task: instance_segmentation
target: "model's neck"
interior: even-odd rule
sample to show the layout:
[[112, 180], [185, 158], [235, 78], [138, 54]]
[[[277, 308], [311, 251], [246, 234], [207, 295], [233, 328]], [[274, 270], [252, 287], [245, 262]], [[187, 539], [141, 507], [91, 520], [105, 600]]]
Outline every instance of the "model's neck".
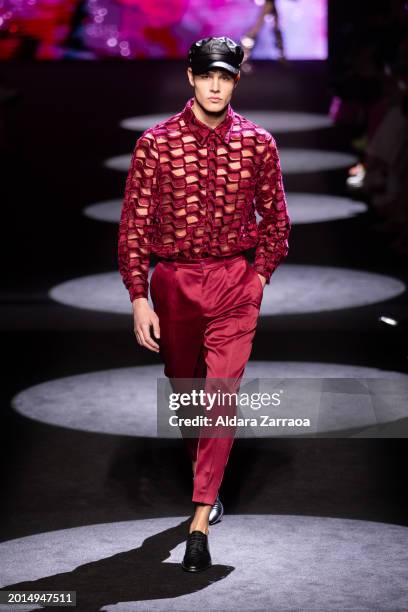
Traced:
[[220, 111], [216, 111], [212, 112], [205, 109], [203, 107], [199, 102], [195, 96], [191, 109], [193, 113], [199, 120], [210, 128], [214, 129], [223, 121], [227, 114], [228, 110], [228, 104], [224, 109]]

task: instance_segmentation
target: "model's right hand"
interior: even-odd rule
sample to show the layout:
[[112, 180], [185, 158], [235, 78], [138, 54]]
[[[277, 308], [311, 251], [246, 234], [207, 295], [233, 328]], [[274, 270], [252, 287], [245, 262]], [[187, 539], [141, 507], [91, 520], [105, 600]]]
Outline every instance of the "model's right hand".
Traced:
[[151, 336], [150, 328], [153, 326], [153, 331], [156, 338], [160, 338], [160, 329], [158, 316], [150, 306], [146, 298], [140, 297], [142, 298], [137, 298], [133, 301], [134, 325], [134, 330], [137, 341], [140, 345], [145, 347], [155, 352], [159, 352], [160, 348]]

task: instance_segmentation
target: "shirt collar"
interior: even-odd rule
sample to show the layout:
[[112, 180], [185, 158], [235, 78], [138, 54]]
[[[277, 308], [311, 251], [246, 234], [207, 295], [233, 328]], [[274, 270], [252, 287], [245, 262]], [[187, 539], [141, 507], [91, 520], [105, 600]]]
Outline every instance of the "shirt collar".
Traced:
[[222, 140], [228, 143], [230, 135], [230, 129], [232, 125], [235, 114], [229, 102], [227, 113], [222, 122], [214, 129], [210, 128], [198, 119], [192, 111], [192, 107], [194, 103], [194, 96], [187, 101], [187, 102], [182, 112], [182, 116], [186, 124], [194, 134], [201, 145], [205, 143], [209, 135], [213, 132]]

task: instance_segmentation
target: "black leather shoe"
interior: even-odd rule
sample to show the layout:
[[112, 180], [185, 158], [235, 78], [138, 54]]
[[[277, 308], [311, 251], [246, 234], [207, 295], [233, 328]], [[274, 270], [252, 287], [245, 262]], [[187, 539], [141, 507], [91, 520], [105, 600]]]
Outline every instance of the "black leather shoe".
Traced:
[[197, 530], [194, 530], [188, 534], [185, 554], [182, 563], [181, 563], [183, 570], [191, 572], [198, 572], [209, 568], [212, 564], [208, 541], [208, 535], [201, 531]]
[[224, 508], [222, 503], [219, 497], [219, 494], [217, 494], [217, 497], [211, 509], [209, 517], [209, 525], [213, 525], [221, 521], [224, 513]]

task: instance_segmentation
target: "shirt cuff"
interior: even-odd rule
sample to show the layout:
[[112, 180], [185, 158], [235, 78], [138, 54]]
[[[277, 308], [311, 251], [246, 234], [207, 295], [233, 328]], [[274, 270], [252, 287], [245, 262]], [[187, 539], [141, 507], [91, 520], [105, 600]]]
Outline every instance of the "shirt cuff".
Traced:
[[259, 264], [254, 264], [254, 268], [256, 272], [260, 274], [266, 278], [266, 283], [264, 284], [270, 284], [270, 279], [272, 274], [276, 268], [273, 268], [271, 271], [266, 269], [263, 265]]
[[142, 298], [140, 297], [148, 298], [148, 290], [144, 286], [140, 285], [134, 287], [130, 287], [129, 290], [130, 301], [133, 303], [133, 301], [137, 298]]

